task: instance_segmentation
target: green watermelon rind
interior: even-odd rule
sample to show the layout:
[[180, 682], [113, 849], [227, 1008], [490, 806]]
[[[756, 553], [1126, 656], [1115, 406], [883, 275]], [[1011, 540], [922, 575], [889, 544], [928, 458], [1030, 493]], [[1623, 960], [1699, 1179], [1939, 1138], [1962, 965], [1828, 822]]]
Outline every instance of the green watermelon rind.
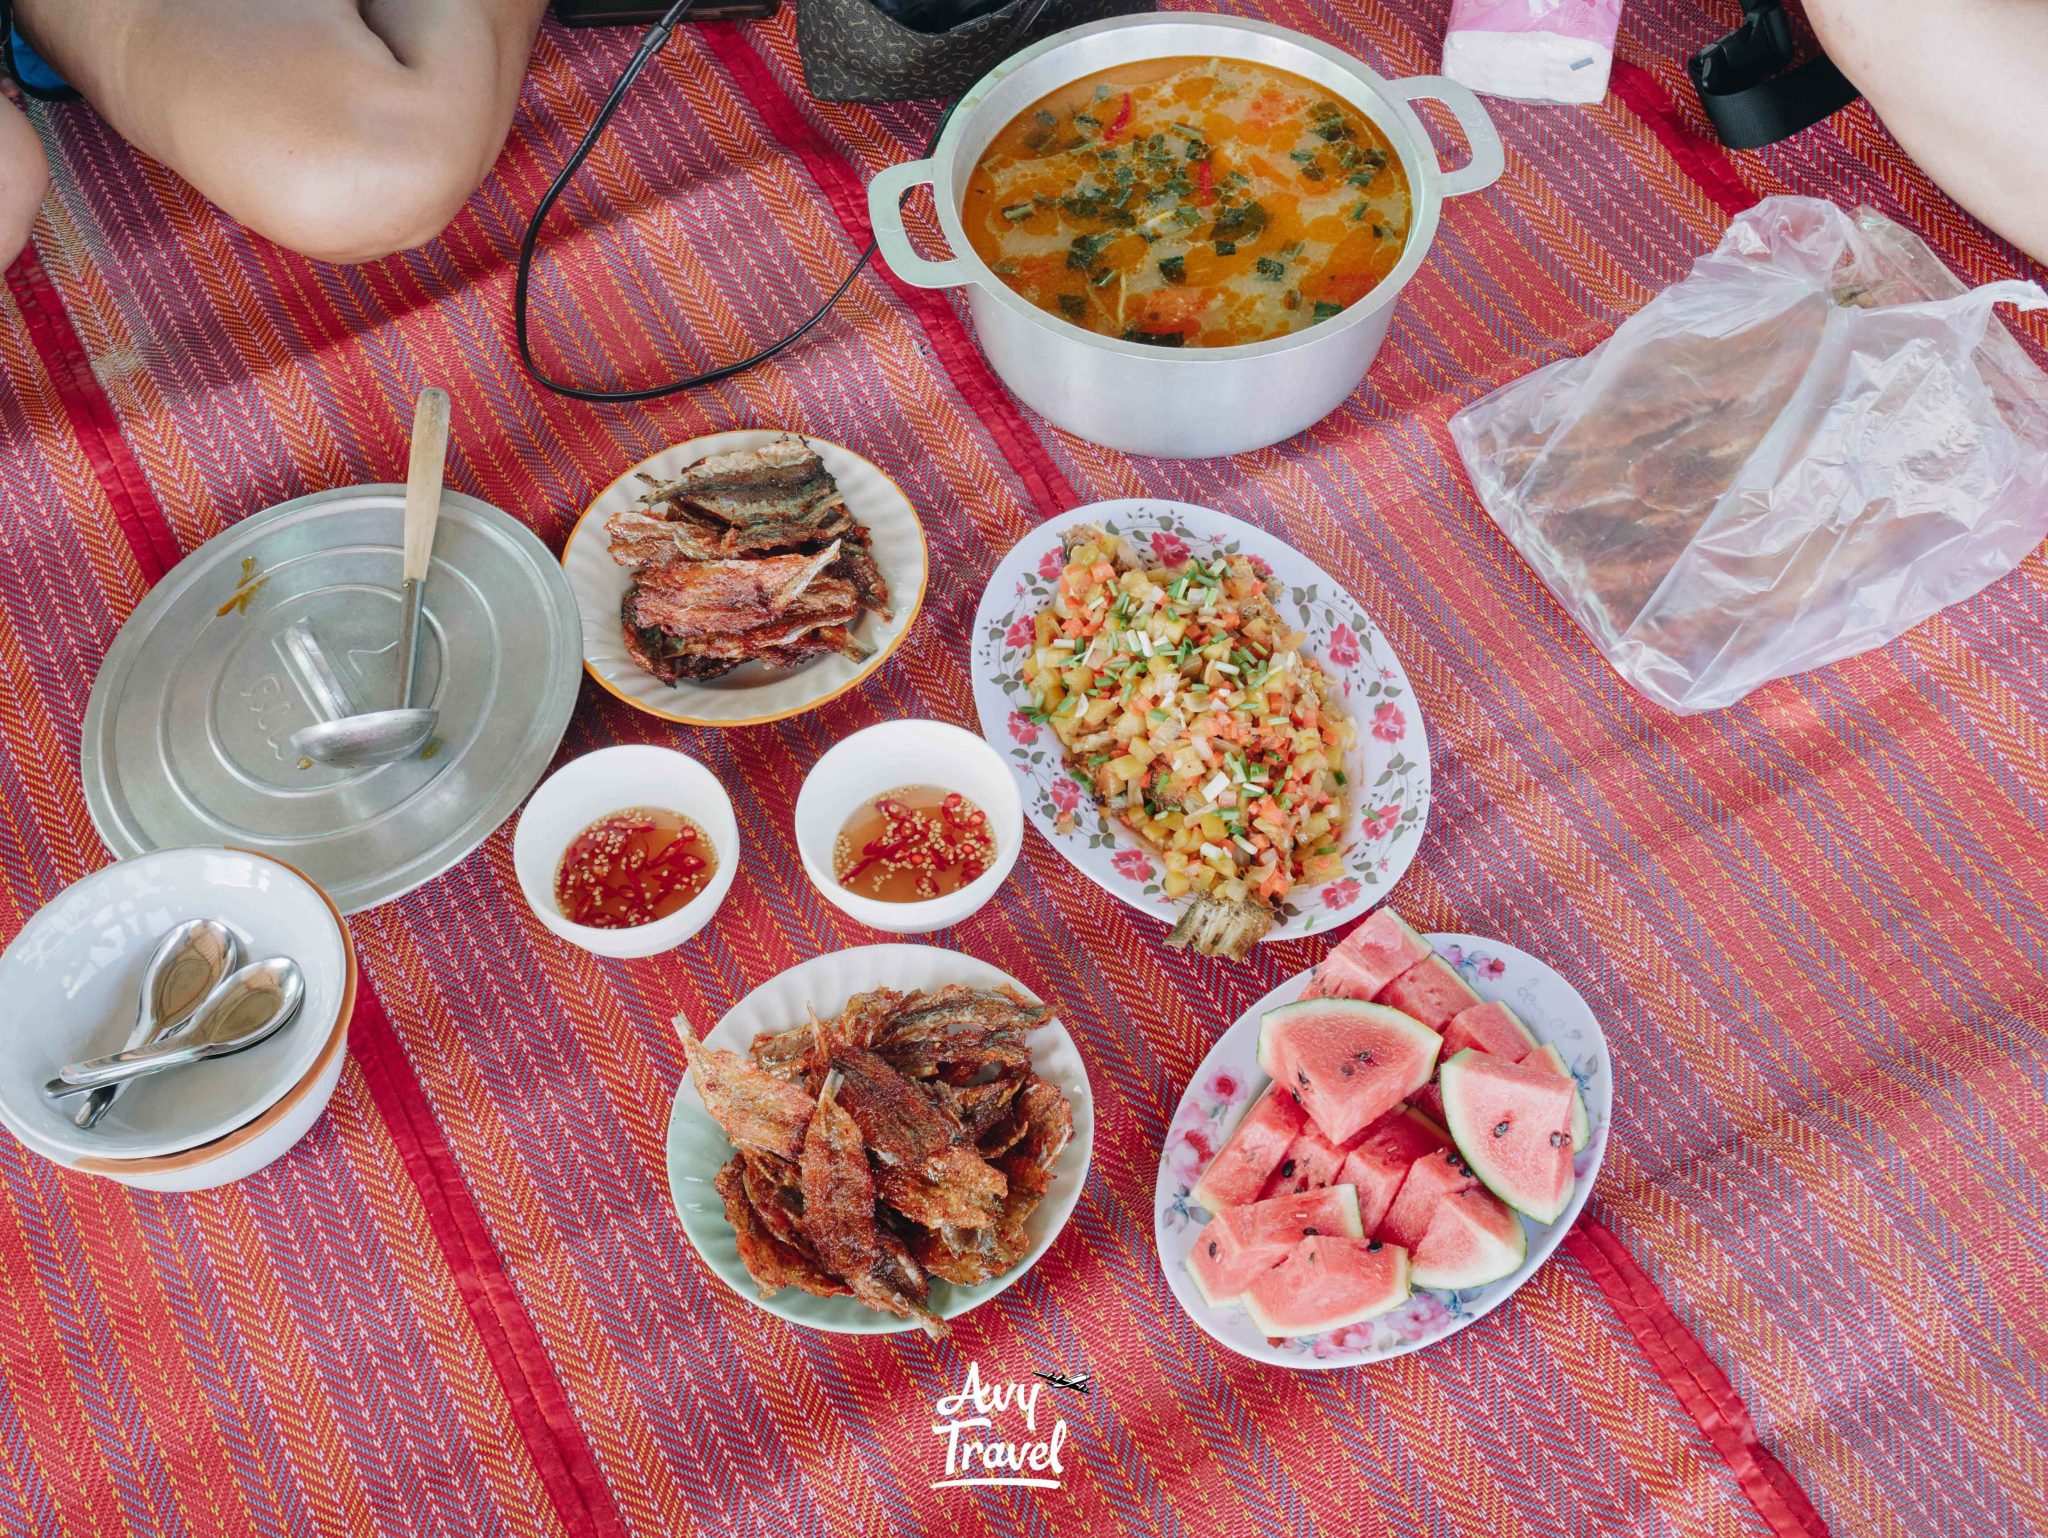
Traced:
[[1576, 1188], [1576, 1177], [1565, 1182], [1555, 1209], [1548, 1211], [1522, 1203], [1501, 1170], [1491, 1162], [1491, 1141], [1463, 1135], [1460, 1124], [1466, 1120], [1457, 1104], [1465, 1070], [1459, 1065], [1482, 1060], [1488, 1055], [1468, 1047], [1439, 1068], [1437, 1078], [1443, 1103], [1445, 1123], [1468, 1168], [1488, 1190], [1511, 1208], [1542, 1224], [1554, 1223], [1570, 1204]]
[[[1511, 1275], [1526, 1262], [1528, 1248], [1527, 1233], [1520, 1218], [1509, 1211], [1512, 1239], [1497, 1241], [1497, 1260], [1492, 1266], [1480, 1266], [1463, 1273], [1448, 1273], [1415, 1267], [1411, 1255], [1411, 1282], [1414, 1287], [1444, 1291], [1465, 1291], [1491, 1284]], [[1417, 1248], [1417, 1255], [1428, 1241], [1426, 1233]], [[1475, 1190], [1464, 1193], [1469, 1197], [1481, 1194]]]
[[1274, 1042], [1276, 1036], [1290, 1019], [1327, 1014], [1350, 1015], [1379, 1024], [1408, 1037], [1416, 1050], [1426, 1056], [1421, 1077], [1403, 1091], [1404, 1098], [1426, 1083], [1436, 1068], [1436, 1057], [1441, 1045], [1441, 1035], [1398, 1008], [1373, 1002], [1334, 997], [1301, 1000], [1269, 1010], [1260, 1019], [1257, 1047], [1257, 1064], [1277, 1085], [1281, 1078]]
[[1536, 1047], [1534, 1055], [1544, 1056], [1558, 1075], [1570, 1081], [1573, 1088], [1573, 1099], [1571, 1111], [1571, 1134], [1574, 1153], [1584, 1152], [1590, 1142], [1590, 1119], [1582, 1092], [1575, 1076], [1571, 1072], [1560, 1050], [1553, 1044], [1546, 1043]]

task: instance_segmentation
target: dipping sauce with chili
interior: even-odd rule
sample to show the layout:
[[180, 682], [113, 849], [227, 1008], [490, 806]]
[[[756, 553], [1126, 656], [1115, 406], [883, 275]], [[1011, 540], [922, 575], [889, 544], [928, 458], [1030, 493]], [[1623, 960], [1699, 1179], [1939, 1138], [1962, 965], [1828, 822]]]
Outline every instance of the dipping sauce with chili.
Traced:
[[606, 815], [587, 826], [569, 845], [558, 866], [554, 892], [562, 914], [572, 922], [596, 928], [616, 929], [640, 926], [674, 914], [706, 889], [717, 860], [709, 836], [694, 822], [673, 810], [636, 806]]
[[929, 786], [903, 786], [873, 798], [852, 814], [834, 842], [833, 870], [842, 886], [858, 895], [886, 902], [916, 902], [950, 894], [980, 878], [994, 863], [995, 844], [985, 812], [961, 794]]

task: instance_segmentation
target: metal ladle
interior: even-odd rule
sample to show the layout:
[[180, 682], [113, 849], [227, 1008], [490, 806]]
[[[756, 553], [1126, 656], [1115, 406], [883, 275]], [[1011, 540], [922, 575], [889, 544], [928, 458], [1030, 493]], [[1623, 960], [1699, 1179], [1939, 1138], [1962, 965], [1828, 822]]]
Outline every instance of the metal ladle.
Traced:
[[66, 1066], [43, 1088], [52, 1099], [78, 1094], [252, 1047], [280, 1030], [299, 1010], [306, 986], [301, 968], [289, 958], [275, 957], [245, 966], [228, 977], [203, 1003], [189, 1026], [175, 1038]]
[[[411, 443], [403, 527], [403, 611], [398, 652], [400, 674], [397, 708], [351, 715], [345, 693], [318, 701], [331, 717], [302, 728], [292, 736], [293, 749], [316, 762], [343, 768], [367, 767], [411, 756], [425, 746], [437, 723], [437, 710], [412, 706], [424, 592], [440, 504], [450, 411], [450, 397], [439, 388], [427, 388], [418, 397]], [[318, 680], [325, 671], [302, 669]], [[321, 681], [332, 686], [331, 673]]]
[[[217, 920], [195, 919], [177, 925], [162, 937], [144, 967], [135, 1021], [126, 1045], [131, 1048], [152, 1044], [177, 1032], [195, 1013], [239, 960], [239, 944], [232, 930]], [[121, 1084], [89, 1091], [72, 1110], [72, 1123], [83, 1130], [92, 1127], [120, 1095]]]

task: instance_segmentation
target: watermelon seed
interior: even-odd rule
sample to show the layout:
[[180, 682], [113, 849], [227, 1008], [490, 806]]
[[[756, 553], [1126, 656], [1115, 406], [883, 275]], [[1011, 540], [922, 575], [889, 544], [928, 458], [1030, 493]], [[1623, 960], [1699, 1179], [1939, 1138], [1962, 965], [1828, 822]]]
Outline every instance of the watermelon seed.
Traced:
[[1377, 1252], [1383, 1248], [1383, 1242], [1375, 1238], [1368, 1243], [1368, 1252]]
[[1340, 1076], [1346, 1078], [1352, 1077], [1356, 1071], [1353, 1064], [1347, 1062], [1340, 1066]]
[[1369, 1049], [1362, 1049], [1354, 1053], [1355, 1060], [1369, 1064], [1373, 1061], [1372, 1054]]
[[1290, 1177], [1294, 1174], [1296, 1166], [1295, 1161], [1291, 1159], [1288, 1159], [1283, 1162], [1280, 1173], [1284, 1177]]
[[1317, 1227], [1310, 1226], [1304, 1228], [1302, 1232], [1304, 1237], [1319, 1235], [1320, 1231]]
[[1308, 1087], [1309, 1081], [1305, 1071], [1297, 1069], [1297, 1079], [1299, 1087], [1304, 1089]]
[[1492, 1135], [1498, 1138], [1506, 1137], [1510, 1125], [1508, 1121], [1504, 1120], [1495, 1125]]
[[1549, 1136], [1549, 1145], [1554, 1148], [1562, 1146], [1566, 1135], [1560, 1131], [1553, 1131]]
[[1208, 1245], [1208, 1254], [1211, 1258], [1215, 1258], [1219, 1252], [1219, 1246], [1217, 1242], [1212, 1240]]

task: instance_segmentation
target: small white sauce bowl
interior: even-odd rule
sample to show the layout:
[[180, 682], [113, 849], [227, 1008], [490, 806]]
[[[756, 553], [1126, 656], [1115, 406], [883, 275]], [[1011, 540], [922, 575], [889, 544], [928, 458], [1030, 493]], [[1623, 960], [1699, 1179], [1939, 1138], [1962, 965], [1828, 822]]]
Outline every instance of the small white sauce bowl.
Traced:
[[[1019, 855], [1023, 834], [1022, 803], [1014, 776], [999, 754], [979, 736], [943, 722], [913, 719], [887, 722], [856, 732], [820, 757], [803, 784], [795, 808], [795, 840], [804, 868], [817, 889], [842, 912], [874, 929], [897, 934], [922, 934], [958, 924], [985, 905], [1009, 874]], [[985, 813], [995, 842], [995, 863], [975, 881], [950, 894], [915, 902], [888, 902], [847, 890], [834, 875], [836, 841], [848, 821], [873, 797], [908, 786], [929, 786], [964, 795]]]
[[[641, 958], [674, 949], [702, 929], [714, 915], [734, 881], [740, 858], [739, 832], [731, 801], [717, 778], [697, 760], [669, 749], [641, 744], [606, 748], [575, 759], [544, 781], [526, 804], [513, 838], [513, 865], [524, 896], [539, 920], [555, 934], [593, 953], [613, 958]], [[561, 857], [577, 835], [601, 817], [638, 807], [672, 810], [695, 823], [709, 837], [716, 865], [706, 889], [675, 913], [647, 924], [622, 929], [578, 925], [563, 914], [554, 894]]]

